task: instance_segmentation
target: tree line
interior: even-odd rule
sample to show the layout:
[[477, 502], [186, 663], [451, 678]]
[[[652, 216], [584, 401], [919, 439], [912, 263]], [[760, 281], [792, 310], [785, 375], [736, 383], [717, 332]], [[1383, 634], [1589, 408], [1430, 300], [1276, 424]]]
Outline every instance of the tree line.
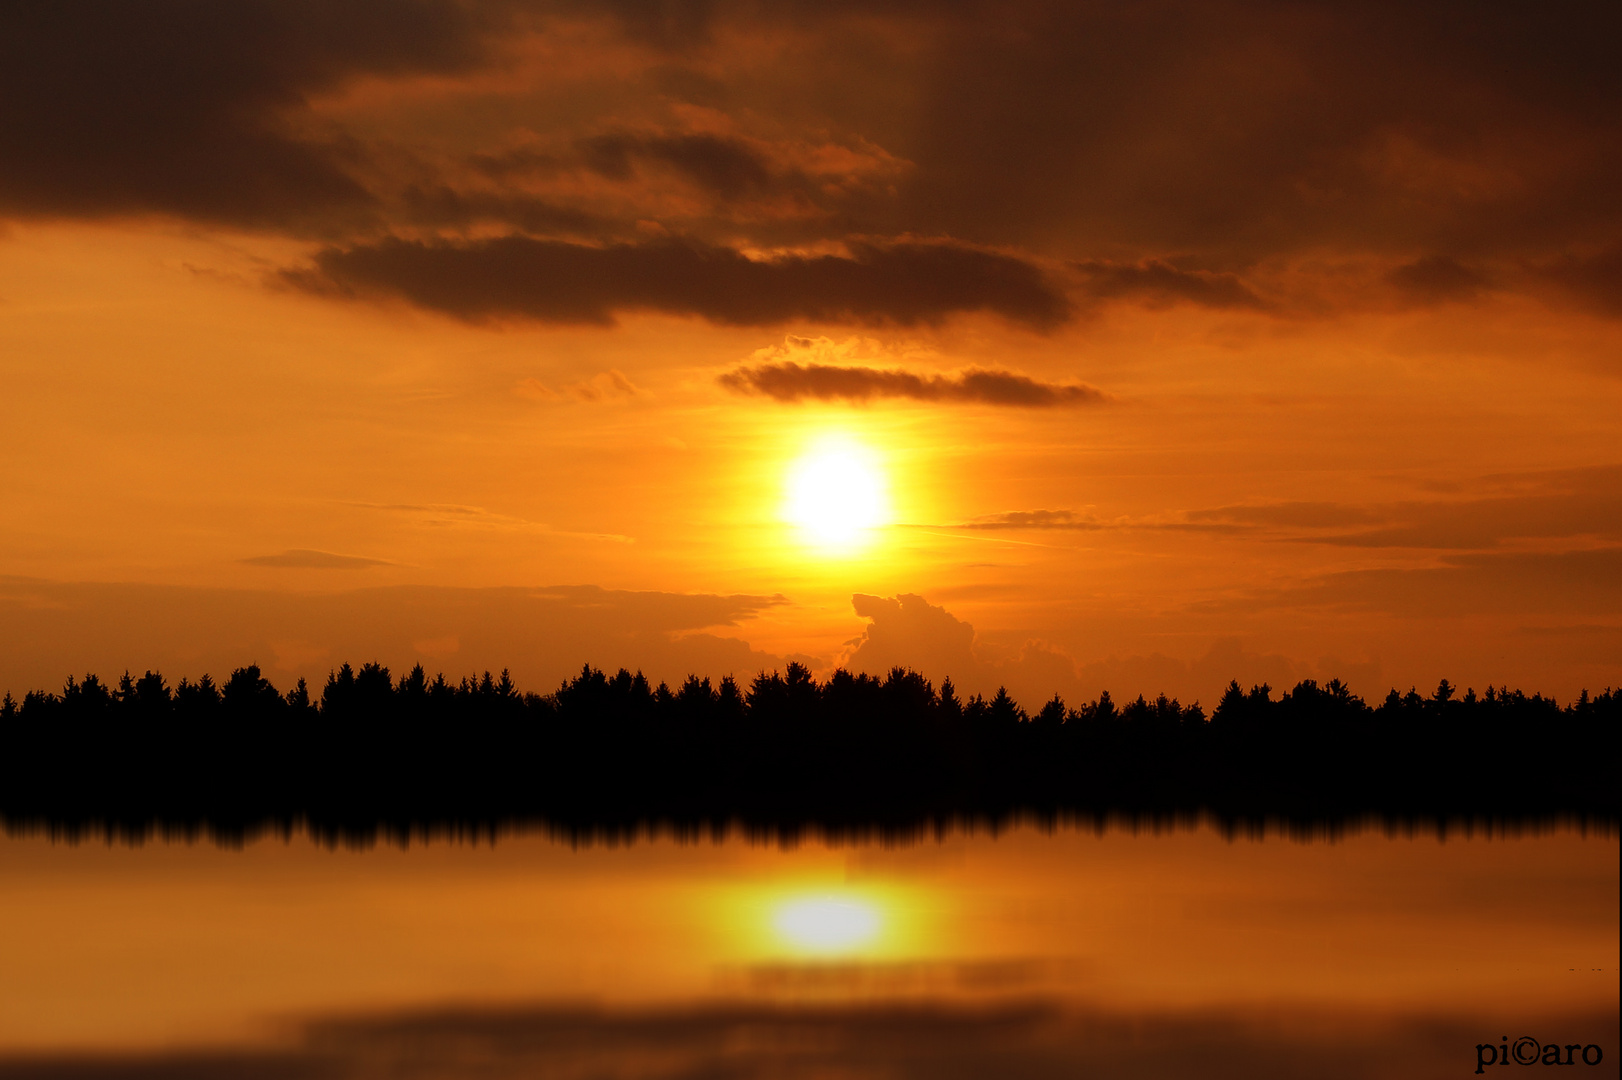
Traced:
[[1622, 689], [1568, 703], [1498, 687], [1462, 693], [1444, 680], [1432, 695], [1393, 691], [1374, 707], [1339, 682], [1304, 681], [1284, 692], [1232, 682], [1211, 713], [1163, 696], [1118, 703], [1107, 694], [1073, 707], [1057, 696], [1029, 712], [1007, 693], [967, 696], [899, 667], [882, 677], [839, 670], [820, 682], [799, 663], [740, 683], [692, 676], [674, 688], [622, 669], [612, 675], [588, 665], [549, 695], [520, 691], [507, 672], [451, 682], [418, 666], [399, 678], [376, 663], [333, 671], [317, 698], [302, 679], [283, 694], [254, 666], [171, 686], [155, 671], [109, 684], [93, 675], [0, 703], [0, 817], [7, 827], [142, 835], [156, 829], [232, 838], [302, 825], [325, 837], [357, 840], [538, 825], [576, 835], [621, 833], [656, 826], [694, 833], [732, 828], [791, 835], [805, 829], [900, 834], [965, 822], [999, 822], [1022, 816], [1170, 818], [1210, 815], [1233, 827], [1272, 821], [1303, 828], [1335, 827], [1371, 817], [1397, 822], [1578, 820], [1609, 829], [1618, 823], [1617, 751]]

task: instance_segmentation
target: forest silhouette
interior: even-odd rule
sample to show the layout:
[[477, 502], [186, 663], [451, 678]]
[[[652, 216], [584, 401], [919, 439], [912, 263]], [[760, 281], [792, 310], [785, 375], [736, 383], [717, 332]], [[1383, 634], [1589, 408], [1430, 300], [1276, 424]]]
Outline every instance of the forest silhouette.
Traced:
[[1162, 696], [1118, 704], [1107, 694], [1074, 708], [1056, 697], [1029, 713], [1006, 693], [967, 697], [899, 667], [882, 678], [839, 670], [820, 682], [799, 663], [740, 684], [691, 676], [675, 689], [623, 670], [611, 675], [588, 666], [549, 695], [521, 692], [507, 673], [452, 683], [417, 666], [398, 679], [374, 663], [333, 671], [317, 698], [302, 680], [284, 695], [254, 665], [170, 687], [158, 672], [109, 684], [93, 675], [0, 704], [0, 818], [9, 830], [40, 828], [67, 835], [207, 834], [227, 841], [303, 827], [329, 841], [361, 842], [539, 826], [577, 838], [626, 836], [655, 827], [695, 836], [739, 827], [755, 835], [878, 834], [901, 837], [960, 824], [1069, 819], [1185, 820], [1202, 814], [1229, 828], [1337, 829], [1367, 820], [1440, 826], [1571, 821], [1612, 830], [1618, 823], [1617, 751], [1622, 689], [1569, 703], [1504, 689], [1460, 693], [1444, 680], [1431, 696], [1393, 691], [1375, 708], [1340, 683], [1306, 680], [1276, 697], [1270, 687], [1230, 685], [1212, 712]]

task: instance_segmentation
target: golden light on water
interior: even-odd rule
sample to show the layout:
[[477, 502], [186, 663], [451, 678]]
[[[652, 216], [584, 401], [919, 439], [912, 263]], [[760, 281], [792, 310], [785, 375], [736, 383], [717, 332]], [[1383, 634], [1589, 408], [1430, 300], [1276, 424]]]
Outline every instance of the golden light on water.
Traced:
[[784, 517], [799, 528], [808, 540], [823, 548], [846, 549], [860, 546], [875, 528], [886, 523], [889, 510], [884, 470], [875, 453], [858, 441], [839, 434], [818, 438], [791, 466], [787, 478]]
[[872, 943], [881, 932], [883, 919], [876, 905], [855, 897], [825, 895], [792, 899], [778, 906], [773, 917], [773, 928], [783, 941], [801, 950], [822, 953], [850, 952]]
[[791, 879], [766, 880], [720, 891], [700, 902], [704, 920], [715, 928], [718, 953], [742, 963], [887, 963], [932, 953], [942, 940], [942, 898], [912, 883], [853, 881], [837, 865], [844, 855], [835, 852], [832, 866], [823, 863], [814, 873], [797, 874]]

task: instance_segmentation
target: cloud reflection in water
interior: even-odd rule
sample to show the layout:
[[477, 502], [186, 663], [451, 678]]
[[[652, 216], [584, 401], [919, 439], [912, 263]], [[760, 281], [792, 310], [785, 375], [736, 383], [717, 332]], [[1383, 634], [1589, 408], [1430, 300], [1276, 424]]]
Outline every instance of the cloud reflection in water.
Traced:
[[[250, 1077], [256, 1080], [464, 1077], [618, 1077], [622, 1080], [737, 1076], [942, 1078], [1087, 1076], [1126, 1079], [1170, 1076], [1361, 1078], [1398, 1079], [1464, 1074], [1481, 1025], [1424, 1018], [1293, 1016], [1278, 1012], [1116, 1013], [1029, 1002], [983, 1007], [929, 1003], [799, 1006], [717, 1002], [638, 1012], [545, 1006], [425, 1011], [316, 1021], [286, 1045], [242, 1049], [0, 1058], [0, 1080], [133, 1080], [154, 1077]], [[1615, 1014], [1561, 1017], [1562, 1028], [1614, 1044]]]

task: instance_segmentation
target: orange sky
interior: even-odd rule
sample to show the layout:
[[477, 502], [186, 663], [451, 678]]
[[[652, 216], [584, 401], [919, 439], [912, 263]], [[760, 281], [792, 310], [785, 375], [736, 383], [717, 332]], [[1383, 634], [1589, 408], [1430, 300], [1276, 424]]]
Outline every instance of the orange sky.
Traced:
[[[1225, 681], [1344, 677], [1358, 691], [1502, 682], [1561, 695], [1622, 683], [1622, 225], [1615, 11], [1579, 5], [1534, 25], [1506, 8], [1206, 5], [709, 5], [701, 8], [488, 3], [192, 5], [176, 1], [143, 12], [55, 5], [0, 14], [0, 691], [58, 686], [67, 672], [161, 669], [173, 679], [257, 661], [279, 686], [369, 658], [460, 674], [508, 665], [523, 686], [545, 689], [580, 664], [747, 675], [795, 656], [818, 668], [907, 664], [982, 692], [1004, 682], [1023, 700], [1164, 691], [1210, 704]], [[805, 449], [831, 436], [865, 448], [889, 493], [883, 521], [849, 550], [819, 548], [784, 518], [785, 484]]]

